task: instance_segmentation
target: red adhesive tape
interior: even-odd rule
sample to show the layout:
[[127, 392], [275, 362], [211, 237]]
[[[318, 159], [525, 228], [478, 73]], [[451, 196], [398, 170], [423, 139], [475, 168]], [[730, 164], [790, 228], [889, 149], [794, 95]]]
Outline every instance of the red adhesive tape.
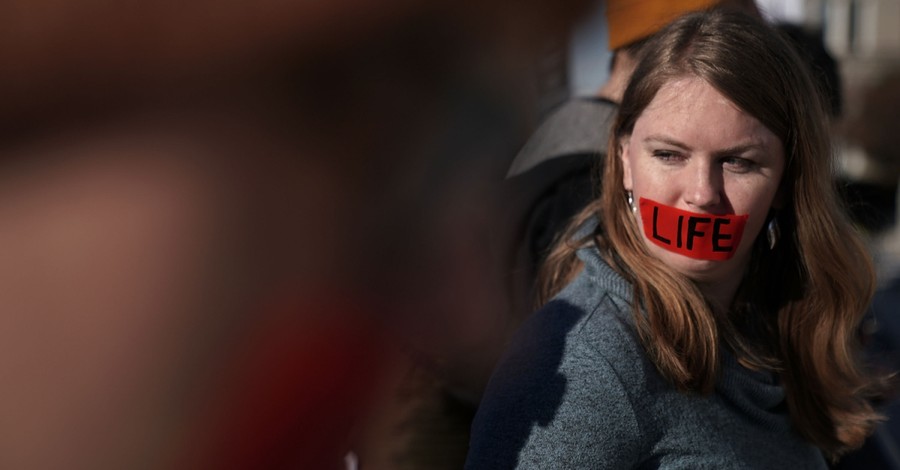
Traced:
[[690, 212], [661, 204], [645, 198], [640, 198], [639, 204], [641, 217], [646, 238], [655, 244], [672, 252], [696, 259], [723, 261], [732, 257], [740, 243], [749, 215], [716, 215]]

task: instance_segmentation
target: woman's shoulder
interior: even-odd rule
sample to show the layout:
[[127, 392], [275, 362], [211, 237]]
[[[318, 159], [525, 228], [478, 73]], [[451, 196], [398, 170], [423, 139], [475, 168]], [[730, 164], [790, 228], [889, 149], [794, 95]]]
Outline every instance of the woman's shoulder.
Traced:
[[631, 286], [601, 259], [595, 248], [585, 247], [578, 252], [584, 263], [584, 268], [572, 282], [527, 320], [517, 334], [509, 353], [515, 355], [530, 355], [549, 350], [559, 351], [562, 356], [560, 367], [576, 372], [583, 367], [595, 367], [598, 361], [608, 361], [614, 364], [621, 364], [623, 357], [640, 364], [644, 356], [634, 325], [630, 296]]
[[644, 391], [647, 367], [630, 320], [630, 307], [621, 296], [592, 281], [590, 271], [585, 269], [574, 282], [526, 321], [491, 378], [472, 428], [473, 435], [467, 468], [489, 468], [504, 467], [541, 468], [548, 466], [571, 468], [623, 468], [633, 466], [648, 450], [643, 428], [646, 418], [631, 399]]
[[[621, 333], [633, 330], [632, 301], [632, 288], [629, 282], [606, 263], [595, 246], [589, 245], [578, 250], [577, 254], [584, 266], [575, 279], [560, 291], [535, 317], [539, 322], [542, 315], [551, 319], [558, 317], [561, 311], [574, 310], [580, 312], [578, 334], [591, 339], [598, 335], [608, 340], [606, 333], [612, 332]], [[631, 340], [630, 334], [626, 339]]]

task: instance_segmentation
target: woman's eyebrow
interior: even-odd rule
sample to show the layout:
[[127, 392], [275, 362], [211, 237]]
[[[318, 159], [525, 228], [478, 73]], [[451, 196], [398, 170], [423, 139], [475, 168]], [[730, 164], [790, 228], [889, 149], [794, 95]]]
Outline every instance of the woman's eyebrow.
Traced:
[[663, 135], [651, 135], [642, 140], [645, 144], [654, 143], [661, 143], [672, 146], [678, 147], [685, 150], [690, 150], [689, 146], [673, 138]]
[[[758, 150], [764, 148], [764, 144], [757, 142], [747, 142], [712, 152], [715, 155], [739, 154], [754, 150]], [[642, 140], [646, 144], [660, 143], [676, 147], [685, 150], [692, 150], [691, 147], [686, 144], [668, 136], [662, 135], [651, 135]]]
[[740, 144], [735, 146], [720, 150], [714, 152], [714, 155], [731, 155], [742, 154], [749, 151], [763, 149], [764, 147], [762, 144], [754, 142], [748, 142], [750, 143]]

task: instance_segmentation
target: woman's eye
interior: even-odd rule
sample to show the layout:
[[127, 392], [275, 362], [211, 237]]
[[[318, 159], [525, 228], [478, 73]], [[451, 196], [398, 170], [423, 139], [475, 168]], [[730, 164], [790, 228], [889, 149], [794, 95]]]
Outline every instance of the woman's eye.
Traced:
[[654, 150], [653, 153], [653, 157], [662, 161], [667, 162], [674, 162], [682, 160], [682, 155], [676, 152], [665, 150]]
[[721, 160], [724, 168], [734, 172], [741, 173], [748, 172], [756, 168], [756, 163], [753, 161], [745, 158], [737, 157], [726, 157]]

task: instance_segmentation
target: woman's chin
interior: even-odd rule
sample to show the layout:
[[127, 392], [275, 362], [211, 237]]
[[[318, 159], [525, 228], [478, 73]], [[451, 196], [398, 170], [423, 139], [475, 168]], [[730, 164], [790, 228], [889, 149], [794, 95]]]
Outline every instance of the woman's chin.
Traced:
[[675, 271], [680, 273], [694, 281], [704, 283], [714, 283], [732, 280], [733, 276], [742, 276], [744, 263], [736, 256], [726, 260], [709, 260], [692, 258], [684, 255], [668, 251], [654, 245], [650, 250], [654, 255]]

